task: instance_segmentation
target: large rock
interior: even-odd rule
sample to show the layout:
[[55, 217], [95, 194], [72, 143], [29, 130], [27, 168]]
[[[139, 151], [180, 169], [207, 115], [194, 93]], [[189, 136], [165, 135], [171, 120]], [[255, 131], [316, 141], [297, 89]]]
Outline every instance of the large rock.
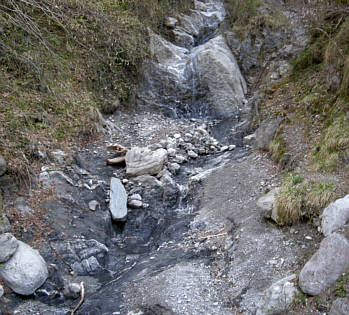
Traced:
[[56, 242], [52, 244], [61, 257], [68, 263], [70, 264], [74, 272], [79, 275], [91, 275], [96, 274], [104, 270], [103, 265], [109, 250], [105, 245], [93, 239], [85, 240], [87, 239], [78, 239], [76, 240], [70, 240], [62, 242]]
[[332, 307], [330, 313], [330, 315], [345, 315], [349, 314], [349, 302], [347, 298], [338, 298], [333, 302]]
[[321, 226], [322, 231], [324, 235], [328, 235], [344, 225], [349, 222], [349, 194], [343, 198], [339, 199], [332, 203], [327, 207], [324, 210], [321, 216], [322, 217]]
[[349, 264], [349, 242], [343, 235], [336, 233], [332, 233], [321, 242], [319, 249], [305, 265], [302, 270], [299, 277], [299, 285], [302, 291], [310, 295], [317, 295], [337, 280], [340, 275], [344, 272]]
[[280, 280], [274, 284], [266, 290], [263, 296], [262, 302], [262, 306], [257, 311], [256, 315], [260, 315], [264, 314], [265, 315], [278, 314], [283, 311], [286, 311], [292, 303], [294, 296], [297, 292], [297, 290], [292, 280], [297, 279], [295, 274]]
[[269, 144], [274, 138], [279, 126], [282, 119], [279, 117], [277, 118], [263, 121], [255, 133], [256, 137], [255, 142], [254, 144], [257, 149], [264, 149], [268, 148]]
[[126, 219], [127, 215], [127, 194], [125, 189], [123, 185], [119, 179], [114, 177], [111, 179], [110, 188], [110, 204], [109, 204], [111, 215], [112, 215], [112, 219], [116, 221], [123, 221]]
[[257, 202], [257, 206], [264, 211], [263, 212], [263, 213], [266, 218], [270, 218], [272, 216], [272, 212], [275, 199], [278, 194], [281, 188], [277, 187], [268, 192], [267, 194], [259, 198]]
[[6, 162], [2, 155], [0, 155], [0, 176], [1, 176], [6, 172], [7, 166]]
[[150, 149], [146, 148], [135, 147], [127, 152], [126, 157], [126, 172], [128, 176], [138, 176], [146, 174], [157, 175], [162, 169], [164, 165], [167, 160], [167, 151], [164, 149], [159, 149], [155, 151], [151, 151]]
[[247, 89], [246, 83], [241, 73], [238, 65], [234, 57], [221, 35], [212, 39], [205, 44], [200, 46], [194, 50], [194, 64], [198, 73], [199, 86], [203, 89], [201, 101], [208, 106], [208, 114], [213, 117], [218, 118], [227, 118], [238, 114], [244, 108], [245, 96]]
[[5, 263], [0, 268], [0, 275], [8, 287], [9, 287], [15, 292], [22, 295], [31, 295], [45, 282], [48, 276], [48, 272], [46, 264], [44, 260], [41, 256], [38, 251], [33, 249], [30, 246], [18, 240], [18, 247], [14, 255]]
[[13, 255], [16, 251], [18, 247], [17, 239], [11, 234], [10, 233], [0, 234], [0, 263], [3, 263], [9, 260]]

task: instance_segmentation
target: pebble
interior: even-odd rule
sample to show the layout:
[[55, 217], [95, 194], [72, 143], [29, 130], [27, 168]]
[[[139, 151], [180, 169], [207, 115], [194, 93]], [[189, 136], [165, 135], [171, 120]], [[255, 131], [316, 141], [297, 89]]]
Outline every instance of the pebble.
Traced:
[[176, 139], [182, 138], [181, 137], [181, 135], [177, 133], [176, 134], [175, 133], [173, 137]]
[[188, 151], [188, 156], [191, 158], [196, 159], [198, 156], [198, 154], [191, 150]]
[[93, 211], [97, 210], [96, 209], [98, 205], [99, 207], [99, 205], [98, 201], [94, 200], [90, 201], [88, 205], [90, 210]]
[[310, 236], [306, 236], [305, 239], [310, 240], [312, 240], [312, 237]]

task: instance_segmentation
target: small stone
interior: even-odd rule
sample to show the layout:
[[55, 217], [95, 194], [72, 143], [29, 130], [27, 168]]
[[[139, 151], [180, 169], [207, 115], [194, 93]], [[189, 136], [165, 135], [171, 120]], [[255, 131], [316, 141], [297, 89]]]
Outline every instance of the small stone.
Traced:
[[255, 134], [251, 134], [249, 135], [244, 137], [243, 140], [244, 144], [246, 145], [250, 145], [255, 141], [256, 137], [256, 135]]
[[180, 165], [177, 163], [169, 163], [167, 166], [169, 171], [174, 175], [176, 175], [179, 171], [180, 169]]
[[11, 234], [10, 233], [0, 234], [0, 263], [3, 263], [9, 260], [13, 255], [16, 251], [18, 247], [17, 239]]
[[305, 236], [305, 239], [310, 240], [312, 240], [312, 237], [310, 236]]
[[122, 182], [124, 184], [126, 184], [130, 181], [127, 179], [123, 179]]
[[223, 152], [229, 150], [229, 146], [225, 146], [221, 147], [220, 151]]
[[4, 290], [1, 284], [0, 285], [0, 298], [3, 296], [4, 292]]
[[143, 202], [139, 200], [129, 200], [128, 202], [128, 206], [131, 208], [137, 209], [138, 208], [142, 208], [143, 206]]
[[187, 160], [184, 156], [180, 155], [176, 155], [174, 159], [172, 160], [175, 162], [179, 164], [181, 164], [187, 161]]
[[130, 200], [135, 200], [142, 201], [142, 198], [140, 194], [134, 194], [130, 196], [129, 199]]
[[172, 157], [176, 155], [176, 150], [172, 148], [170, 148], [167, 150], [168, 156]]
[[111, 186], [110, 195], [110, 210], [113, 220], [118, 221], [125, 221], [127, 216], [127, 194], [125, 189], [121, 182], [118, 178], [113, 177], [111, 180], [110, 188]]
[[235, 149], [236, 147], [236, 145], [229, 145], [228, 150], [231, 151]]
[[194, 159], [198, 158], [198, 154], [191, 150], [188, 151], [188, 156], [193, 159]]
[[333, 302], [332, 307], [330, 313], [330, 315], [345, 315], [349, 314], [349, 303], [348, 299], [344, 298], [338, 298]]
[[95, 200], [91, 200], [93, 201], [90, 201], [88, 205], [90, 210], [93, 211], [95, 211], [97, 207], [98, 205], [99, 207], [99, 202]]
[[175, 133], [173, 137], [176, 139], [182, 138], [180, 137], [182, 136], [178, 133], [176, 133], [176, 135]]
[[78, 298], [80, 296], [81, 286], [79, 283], [70, 283], [64, 288], [63, 293], [66, 297], [74, 299]]

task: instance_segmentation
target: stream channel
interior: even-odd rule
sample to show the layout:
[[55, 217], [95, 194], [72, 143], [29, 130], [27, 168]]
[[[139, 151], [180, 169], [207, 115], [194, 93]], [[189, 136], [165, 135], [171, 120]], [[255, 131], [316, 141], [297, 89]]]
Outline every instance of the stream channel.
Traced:
[[[42, 195], [54, 188], [55, 198], [44, 198], [39, 202], [45, 214], [40, 217], [42, 224], [42, 238], [40, 252], [49, 267], [49, 278], [33, 296], [24, 299], [9, 293], [6, 308], [16, 314], [66, 314], [74, 309], [80, 299], [70, 299], [64, 289], [72, 283], [85, 283], [85, 300], [75, 314], [140, 314], [221, 314], [254, 313], [258, 307], [263, 290], [290, 270], [297, 254], [297, 248], [274, 227], [266, 224], [255, 206], [256, 198], [262, 193], [258, 183], [268, 180], [272, 184], [275, 177], [270, 171], [270, 166], [264, 164], [241, 144], [250, 116], [249, 102], [246, 98], [247, 86], [233, 55], [220, 31], [225, 15], [223, 4], [217, 0], [195, 1], [195, 9], [188, 15], [167, 19], [168, 27], [172, 29], [173, 38], [171, 42], [151, 32], [150, 48], [153, 58], [144, 65], [143, 76], [136, 98], [137, 113], [116, 113], [107, 120], [108, 132], [104, 140], [93, 144], [87, 149], [77, 149], [73, 160], [57, 161], [58, 167], [44, 167], [40, 175]], [[128, 179], [123, 166], [107, 166], [104, 160], [112, 154], [106, 150], [106, 144], [119, 143], [125, 146], [148, 146], [153, 149], [161, 148], [174, 149], [166, 169], [156, 177], [147, 175]], [[139, 194], [142, 199], [142, 208], [129, 209], [126, 222], [113, 222], [109, 210], [109, 187], [112, 176], [122, 179], [129, 196]], [[32, 242], [34, 235], [23, 235], [24, 241]], [[96, 209], [89, 210], [90, 201], [95, 201]]]

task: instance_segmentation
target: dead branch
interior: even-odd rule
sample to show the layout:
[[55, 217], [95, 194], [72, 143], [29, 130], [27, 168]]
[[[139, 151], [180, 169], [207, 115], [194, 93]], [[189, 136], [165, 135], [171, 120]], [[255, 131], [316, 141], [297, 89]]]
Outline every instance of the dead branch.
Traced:
[[120, 156], [122, 157], [111, 158], [113, 159], [107, 159], [106, 161], [107, 165], [115, 165], [120, 164], [125, 162], [125, 156]]
[[126, 155], [127, 151], [131, 149], [130, 148], [122, 146], [123, 145], [117, 144], [110, 144], [112, 145], [108, 145], [107, 148], [109, 150], [114, 150], [117, 155], [122, 156]]
[[82, 304], [84, 300], [85, 294], [84, 286], [84, 282], [81, 282], [80, 287], [81, 285], [81, 296], [80, 300], [78, 304], [74, 309], [73, 311], [72, 309], [71, 315], [74, 315], [77, 310], [79, 309]]

